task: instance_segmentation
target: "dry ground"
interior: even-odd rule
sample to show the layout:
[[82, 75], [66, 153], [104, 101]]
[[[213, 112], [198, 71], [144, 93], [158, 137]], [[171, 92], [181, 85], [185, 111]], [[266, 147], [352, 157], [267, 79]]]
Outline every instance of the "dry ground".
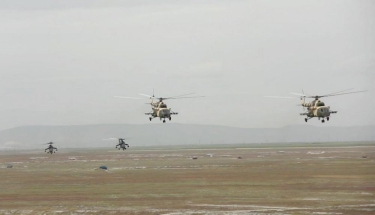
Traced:
[[[131, 148], [125, 151], [110, 149], [71, 150], [63, 149], [52, 155], [34, 151], [0, 153], [0, 188], [0, 214], [259, 214], [375, 214], [375, 143], [367, 143], [360, 146], [347, 144], [325, 145], [297, 144], [278, 147], [263, 145], [239, 145], [235, 147], [211, 146], [197, 149], [171, 148], [164, 147], [151, 149], [143, 148]], [[110, 169], [107, 171], [96, 169], [104, 164]], [[14, 168], [3, 168], [10, 162]]]

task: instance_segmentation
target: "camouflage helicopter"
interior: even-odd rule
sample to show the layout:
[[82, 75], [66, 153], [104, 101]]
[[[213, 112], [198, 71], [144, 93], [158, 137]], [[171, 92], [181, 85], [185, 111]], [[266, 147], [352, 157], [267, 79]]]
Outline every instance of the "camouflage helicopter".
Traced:
[[[177, 96], [162, 98], [164, 97], [155, 97], [153, 92], [153, 95], [142, 94], [138, 94], [147, 97], [151, 98], [151, 102], [146, 104], [150, 104], [152, 109], [149, 113], [145, 113], [145, 115], [150, 115], [149, 120], [152, 121], [152, 119], [159, 117], [161, 121], [162, 119], [164, 124], [167, 121], [164, 119], [169, 119], [171, 122], [172, 117], [170, 116], [175, 115], [179, 113], [171, 111], [171, 108], [168, 108], [166, 104], [162, 101], [172, 99], [197, 98], [198, 97], [205, 97], [203, 96], [189, 96], [195, 93], [193, 93], [185, 94]], [[139, 98], [129, 97], [115, 96], [113, 96], [118, 98], [137, 99], [141, 99]], [[159, 101], [154, 102], [154, 99], [156, 99]]]
[[[326, 106], [325, 103], [320, 100], [320, 98], [325, 97], [337, 96], [341, 95], [357, 93], [363, 92], [367, 92], [366, 91], [362, 91], [348, 92], [346, 92], [353, 89], [349, 89], [341, 91], [324, 95], [319, 95], [313, 96], [305, 94], [302, 90], [302, 94], [298, 93], [290, 93], [292, 94], [300, 96], [301, 102], [301, 104], [304, 110], [306, 106], [307, 110], [307, 111], [303, 113], [300, 113], [300, 115], [304, 115], [308, 117], [305, 118], [305, 122], [308, 122], [309, 119], [316, 117], [320, 120], [322, 118], [321, 122], [324, 123], [326, 118], [328, 122], [331, 114], [334, 114], [338, 112], [336, 111], [332, 111], [330, 110], [330, 106]], [[286, 97], [270, 96], [266, 96], [264, 97], [281, 98], [296, 98], [294, 97]], [[314, 100], [310, 102], [305, 102], [305, 98], [314, 98]]]
[[56, 152], [57, 150], [58, 152], [57, 148], [56, 148], [52, 146], [53, 144], [53, 142], [48, 142], [50, 143], [47, 143], [44, 145], [49, 144], [49, 145], [45, 150], [45, 152], [52, 154]]

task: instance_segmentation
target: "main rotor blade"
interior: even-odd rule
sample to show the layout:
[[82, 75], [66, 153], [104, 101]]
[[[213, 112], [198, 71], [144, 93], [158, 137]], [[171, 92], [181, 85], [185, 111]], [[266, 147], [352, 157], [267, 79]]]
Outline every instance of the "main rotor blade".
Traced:
[[163, 98], [163, 100], [170, 99], [182, 99], [189, 98], [193, 98], [206, 97], [204, 96], [193, 96], [191, 97], [179, 97], [177, 98], [173, 97], [167, 98]]
[[288, 99], [294, 99], [297, 97], [288, 97], [274, 96], [262, 96], [264, 97], [271, 98], [275, 98]]
[[119, 140], [119, 139], [123, 140], [132, 139], [130, 137], [126, 138], [117, 137], [119, 138], [111, 137], [109, 137], [111, 138], [103, 139], [104, 140]]
[[156, 98], [154, 96], [146, 95], [148, 94], [144, 94], [140, 93], [142, 94], [138, 94], [144, 96], [151, 98]]
[[330, 93], [322, 96], [326, 96], [340, 93], [350, 90], [354, 89], [353, 88], [349, 88], [351, 89], [348, 89], [336, 92], [332, 93]]
[[298, 93], [294, 93], [293, 92], [289, 93], [292, 94], [305, 97], [309, 97], [309, 95], [302, 94]]
[[136, 99], [140, 100], [144, 98], [129, 97], [117, 96], [113, 96], [113, 97], [127, 99]]
[[119, 138], [108, 138], [106, 139], [101, 139], [104, 140], [117, 140]]
[[352, 94], [356, 93], [367, 92], [367, 90], [363, 90], [365, 91], [360, 91], [352, 92], [344, 93], [331, 95], [323, 96], [319, 96], [322, 97], [327, 97], [336, 96], [348, 94]]
[[[191, 95], [196, 93], [188, 93], [188, 94], [182, 94], [182, 95], [178, 95], [178, 96], [170, 96], [170, 97], [167, 97], [165, 99], [169, 99], [169, 98], [177, 98], [177, 97], [187, 96], [187, 95]], [[163, 99], [164, 99], [164, 98]]]

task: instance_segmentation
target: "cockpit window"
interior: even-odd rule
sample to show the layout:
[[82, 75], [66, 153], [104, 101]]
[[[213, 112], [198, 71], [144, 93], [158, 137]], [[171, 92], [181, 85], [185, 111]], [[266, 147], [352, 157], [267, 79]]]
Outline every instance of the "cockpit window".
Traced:
[[318, 101], [317, 106], [324, 106], [326, 105], [322, 102], [319, 102]]
[[167, 105], [165, 104], [160, 104], [160, 108], [167, 108]]

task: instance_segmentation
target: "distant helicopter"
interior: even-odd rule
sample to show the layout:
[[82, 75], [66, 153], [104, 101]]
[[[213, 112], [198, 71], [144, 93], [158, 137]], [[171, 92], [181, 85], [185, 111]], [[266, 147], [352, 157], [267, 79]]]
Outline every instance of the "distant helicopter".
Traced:
[[[353, 89], [348, 89], [341, 91], [324, 95], [320, 95], [312, 96], [305, 94], [302, 90], [302, 94], [296, 93], [290, 93], [292, 94], [300, 96], [301, 102], [301, 104], [304, 110], [306, 106], [307, 110], [307, 111], [303, 113], [300, 113], [300, 115], [306, 115], [305, 122], [314, 117], [318, 117], [318, 121], [322, 118], [321, 122], [324, 123], [326, 118], [328, 122], [331, 114], [334, 114], [338, 112], [336, 111], [332, 111], [330, 110], [330, 106], [326, 106], [324, 102], [323, 102], [318, 98], [336, 96], [355, 93], [366, 92], [366, 90], [364, 91], [346, 92]], [[270, 96], [266, 96], [264, 97], [279, 98], [296, 98], [294, 97], [286, 97]], [[305, 102], [305, 98], [314, 98], [316, 99], [310, 102]]]
[[119, 142], [120, 143], [116, 145], [115, 148], [118, 148], [118, 150], [122, 149], [125, 150], [130, 147], [129, 144], [125, 143], [125, 140], [127, 139], [131, 139], [129, 138], [110, 138], [108, 139], [104, 139], [106, 140], [110, 140], [117, 139]]
[[[165, 119], [169, 119], [170, 120], [172, 119], [171, 115], [176, 115], [179, 113], [171, 111], [171, 108], [168, 108], [166, 104], [162, 101], [172, 99], [179, 99], [192, 98], [205, 97], [203, 96], [188, 96], [194, 94], [194, 93], [185, 94], [177, 96], [162, 98], [164, 97], [155, 97], [153, 92], [152, 96], [145, 94], [140, 94], [140, 95], [148, 97], [151, 99], [150, 106], [151, 104], [152, 111], [148, 113], [145, 113], [145, 115], [150, 115], [149, 119], [150, 121], [155, 118], [159, 117], [161, 121], [163, 118], [163, 123], [167, 122], [166, 121]], [[129, 97], [115, 96], [113, 96], [118, 98], [137, 99], [141, 99], [139, 98]], [[158, 99], [158, 101], [154, 103], [154, 99]]]
[[53, 142], [48, 142], [50, 143], [47, 143], [44, 145], [49, 144], [49, 145], [45, 150], [45, 152], [52, 154], [57, 152], [55, 151], [58, 151], [57, 148], [56, 148], [52, 146], [53, 144]]

